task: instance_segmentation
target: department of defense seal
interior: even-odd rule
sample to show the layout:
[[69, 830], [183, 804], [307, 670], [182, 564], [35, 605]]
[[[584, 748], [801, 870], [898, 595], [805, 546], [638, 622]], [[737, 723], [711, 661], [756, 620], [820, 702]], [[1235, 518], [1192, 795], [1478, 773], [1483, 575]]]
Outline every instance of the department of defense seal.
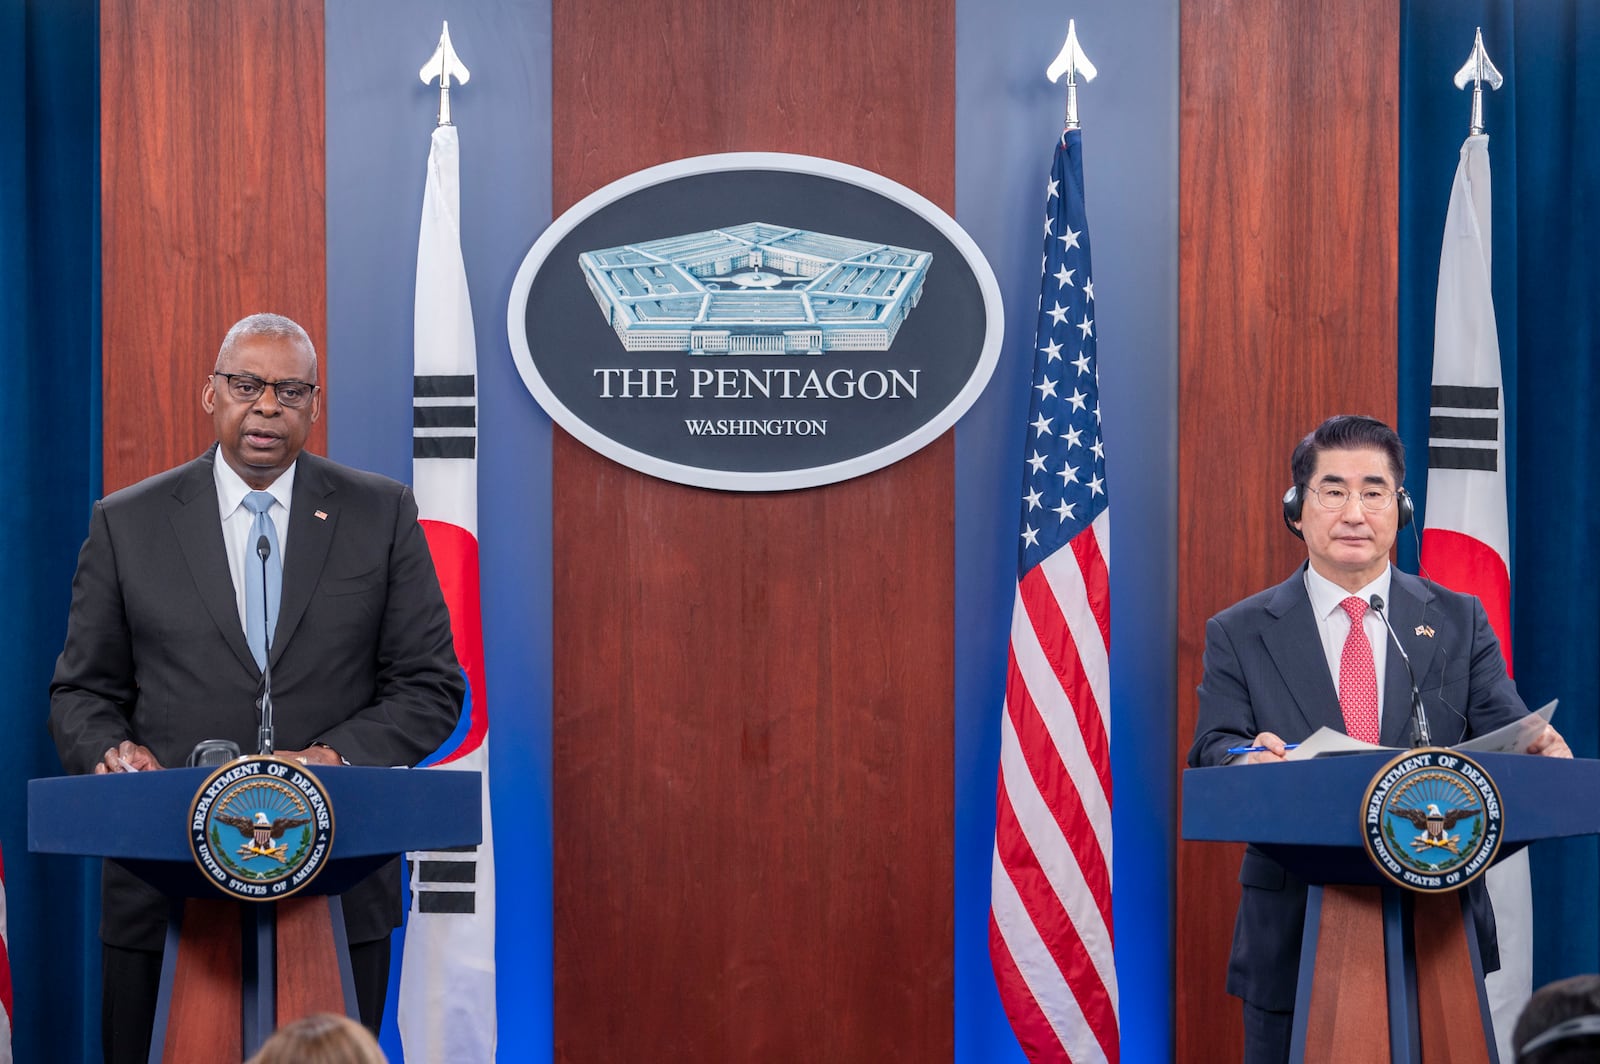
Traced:
[[334, 829], [332, 805], [322, 784], [304, 765], [269, 756], [251, 756], [232, 761], [209, 776], [192, 802], [189, 827], [191, 846], [198, 867], [222, 893], [241, 900], [275, 901], [300, 891], [320, 872], [330, 855]]
[[1386, 877], [1404, 888], [1424, 892], [1450, 892], [1468, 884], [1488, 869], [1498, 851], [1503, 834], [1501, 797], [1497, 788], [1485, 770], [1473, 760], [1457, 752], [1439, 748], [1419, 748], [1397, 757], [1380, 771], [1369, 786], [1362, 807], [1364, 841], [1370, 857]]

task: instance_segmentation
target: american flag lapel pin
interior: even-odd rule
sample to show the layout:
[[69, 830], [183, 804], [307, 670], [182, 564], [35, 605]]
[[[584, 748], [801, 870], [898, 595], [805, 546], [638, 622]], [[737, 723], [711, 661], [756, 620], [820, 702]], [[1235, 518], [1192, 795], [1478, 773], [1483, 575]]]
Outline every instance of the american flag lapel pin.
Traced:
[[325, 522], [328, 516], [326, 512], [322, 510], [318, 510], [314, 512], [314, 518]]

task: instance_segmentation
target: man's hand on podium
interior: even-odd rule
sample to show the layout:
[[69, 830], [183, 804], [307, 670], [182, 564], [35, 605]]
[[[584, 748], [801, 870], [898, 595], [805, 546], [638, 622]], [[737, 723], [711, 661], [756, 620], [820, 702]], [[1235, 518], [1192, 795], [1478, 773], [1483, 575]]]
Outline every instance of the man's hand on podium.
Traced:
[[[164, 767], [148, 748], [126, 739], [115, 747], [108, 748], [94, 768], [94, 774], [102, 774], [159, 770]], [[325, 745], [317, 744], [302, 750], [284, 750], [276, 752], [276, 756], [309, 765], [336, 766], [347, 763], [338, 752]]]
[[1243, 764], [1280, 763], [1284, 761], [1289, 748], [1279, 736], [1270, 732], [1264, 732], [1257, 735], [1252, 741], [1250, 745], [1261, 749], [1242, 756], [1239, 762]]
[[100, 774], [159, 770], [163, 767], [148, 748], [127, 739], [115, 746], [106, 750], [100, 762], [95, 765], [94, 774]]
[[338, 766], [346, 763], [339, 753], [325, 745], [316, 744], [302, 750], [277, 751], [276, 756], [288, 760], [296, 760], [303, 764], [314, 766]]
[[1552, 757], [1572, 758], [1573, 754], [1564, 738], [1550, 724], [1546, 723], [1542, 732], [1527, 746], [1526, 753]]

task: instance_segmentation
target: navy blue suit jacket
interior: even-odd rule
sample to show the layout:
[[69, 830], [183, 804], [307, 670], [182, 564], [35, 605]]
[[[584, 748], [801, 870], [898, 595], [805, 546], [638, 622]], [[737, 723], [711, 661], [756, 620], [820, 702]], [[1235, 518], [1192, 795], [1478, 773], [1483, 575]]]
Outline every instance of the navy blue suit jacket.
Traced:
[[[1284, 582], [1238, 603], [1209, 619], [1195, 739], [1187, 759], [1193, 768], [1225, 764], [1229, 747], [1249, 745], [1258, 733], [1271, 731], [1289, 743], [1301, 741], [1323, 726], [1344, 732], [1343, 718], [1304, 581], [1304, 565]], [[1413, 665], [1434, 744], [1445, 746], [1488, 732], [1528, 713], [1506, 671], [1498, 641], [1477, 598], [1454, 592], [1394, 569], [1386, 612]], [[1241, 892], [1226, 990], [1262, 1008], [1284, 1011], [1293, 1009], [1307, 886], [1258, 849], [1247, 847], [1240, 871]], [[1405, 664], [1392, 645], [1386, 659], [1381, 743], [1403, 747], [1410, 744], [1410, 689]], [[1481, 881], [1468, 887], [1486, 972], [1499, 967], [1492, 909]]]

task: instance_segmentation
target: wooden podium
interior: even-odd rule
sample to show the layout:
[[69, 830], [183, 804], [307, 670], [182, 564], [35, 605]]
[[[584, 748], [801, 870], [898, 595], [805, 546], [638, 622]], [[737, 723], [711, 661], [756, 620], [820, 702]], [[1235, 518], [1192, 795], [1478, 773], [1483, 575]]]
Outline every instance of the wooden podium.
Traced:
[[242, 1061], [281, 1023], [316, 1011], [357, 1015], [339, 895], [402, 851], [474, 845], [481, 841], [481, 782], [479, 772], [319, 766], [313, 770], [325, 788], [334, 816], [334, 836], [328, 864], [298, 893], [277, 902], [237, 901], [213, 888], [195, 862], [188, 833], [190, 806], [215, 767], [38, 779], [28, 783], [29, 847], [32, 852], [99, 857], [118, 861], [173, 900], [150, 1060]]
[[[1250, 842], [1310, 885], [1295, 1012], [1292, 1060], [1310, 1062], [1393, 1061], [1397, 1064], [1475, 1064], [1497, 1060], [1476, 935], [1465, 913], [1464, 893], [1419, 893], [1393, 886], [1373, 864], [1363, 845], [1361, 809], [1370, 783], [1395, 754], [1388, 752], [1331, 757], [1274, 765], [1228, 766], [1184, 771], [1182, 836], [1187, 840]], [[1504, 754], [1472, 755], [1498, 786], [1504, 811], [1500, 859], [1539, 839], [1600, 834], [1600, 762]]]

